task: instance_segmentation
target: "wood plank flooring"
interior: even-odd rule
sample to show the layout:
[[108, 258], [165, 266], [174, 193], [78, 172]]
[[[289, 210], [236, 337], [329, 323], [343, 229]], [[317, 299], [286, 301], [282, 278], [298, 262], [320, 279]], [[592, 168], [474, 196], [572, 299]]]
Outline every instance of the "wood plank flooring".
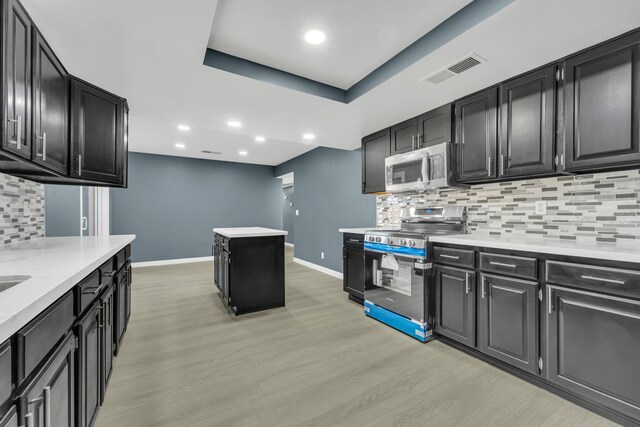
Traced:
[[287, 248], [286, 269], [286, 307], [235, 318], [224, 309], [212, 281], [212, 262], [135, 269], [133, 277], [133, 303], [131, 320], [96, 427], [195, 426], [564, 426], [604, 426], [613, 424], [597, 415], [437, 341], [423, 344], [363, 315], [361, 306], [348, 301], [339, 280], [293, 263], [291, 250]]

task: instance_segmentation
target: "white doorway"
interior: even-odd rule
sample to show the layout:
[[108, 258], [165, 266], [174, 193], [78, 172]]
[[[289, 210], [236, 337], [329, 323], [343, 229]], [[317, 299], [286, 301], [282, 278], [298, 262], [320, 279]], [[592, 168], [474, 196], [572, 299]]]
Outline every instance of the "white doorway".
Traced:
[[109, 225], [109, 189], [105, 187], [90, 187], [82, 186], [80, 189], [80, 227], [79, 234], [82, 236], [107, 236], [110, 234]]
[[278, 177], [282, 182], [282, 199], [283, 203], [282, 207], [282, 228], [289, 233], [285, 238], [285, 244], [292, 247], [294, 246], [295, 238], [295, 217], [297, 213], [295, 203], [294, 180], [294, 172], [289, 173]]

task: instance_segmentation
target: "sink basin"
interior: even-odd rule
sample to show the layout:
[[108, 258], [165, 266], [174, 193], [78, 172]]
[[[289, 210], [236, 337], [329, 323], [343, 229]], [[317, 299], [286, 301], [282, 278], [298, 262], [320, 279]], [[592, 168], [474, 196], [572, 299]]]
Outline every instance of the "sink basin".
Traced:
[[31, 278], [31, 276], [21, 275], [16, 275], [12, 276], [0, 276], [0, 292], [4, 291], [27, 280]]

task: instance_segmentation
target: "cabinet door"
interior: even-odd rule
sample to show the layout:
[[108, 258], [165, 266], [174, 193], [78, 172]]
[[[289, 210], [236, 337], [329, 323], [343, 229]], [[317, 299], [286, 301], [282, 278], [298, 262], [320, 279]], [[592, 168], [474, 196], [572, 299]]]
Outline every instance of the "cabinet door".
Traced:
[[113, 285], [109, 287], [101, 299], [102, 315], [101, 321], [104, 329], [102, 336], [101, 377], [101, 388], [100, 399], [101, 405], [104, 400], [107, 386], [109, 382], [113, 368], [113, 359], [115, 347], [113, 338], [115, 321], [114, 316], [114, 294]]
[[9, 339], [0, 345], [0, 408], [3, 408], [8, 401], [14, 391], [15, 385], [13, 377], [13, 359], [11, 339]]
[[4, 31], [4, 118], [4, 134], [2, 140], [3, 149], [28, 159], [31, 159], [31, 146], [32, 142], [31, 133], [31, 80], [32, 66], [31, 62], [32, 32], [32, 24], [26, 12], [17, 0], [5, 0], [4, 5], [4, 19], [3, 23]]
[[33, 160], [37, 163], [44, 165], [62, 174], [67, 174], [68, 152], [69, 141], [67, 132], [68, 126], [67, 118], [68, 102], [67, 73], [40, 33], [36, 31], [35, 35], [33, 57], [33, 128], [34, 139], [33, 146]]
[[121, 273], [118, 278], [116, 301], [117, 306], [116, 327], [115, 325], [116, 337], [116, 346], [119, 352], [126, 327], [127, 317], [127, 275]]
[[452, 116], [452, 104], [448, 104], [423, 114], [418, 117], [418, 142], [419, 148], [429, 147], [443, 143], [452, 142], [452, 129], [453, 125]]
[[391, 155], [404, 153], [412, 151], [418, 148], [417, 142], [418, 126], [418, 122], [417, 118], [412, 118], [390, 128], [391, 142]]
[[471, 347], [475, 347], [476, 306], [475, 302], [476, 274], [472, 271], [435, 265], [436, 310], [435, 331], [439, 334], [457, 341]]
[[482, 352], [524, 370], [534, 373], [538, 372], [537, 360], [538, 356], [538, 284], [533, 282], [481, 274], [481, 288], [478, 303], [478, 335], [479, 346]]
[[12, 406], [4, 415], [0, 420], [0, 427], [18, 427], [19, 425], [18, 420], [18, 416], [17, 411], [15, 406]]
[[343, 280], [343, 289], [350, 294], [364, 300], [365, 267], [364, 249], [351, 245], [345, 245], [343, 248], [344, 255], [343, 270], [344, 275]]
[[103, 340], [102, 322], [103, 314], [101, 302], [97, 301], [77, 325], [77, 332], [79, 340], [78, 360], [79, 368], [78, 388], [79, 392], [79, 409], [80, 423], [79, 427], [88, 427], [92, 426], [98, 413], [101, 402], [101, 363], [103, 348], [102, 342]]
[[17, 399], [20, 405], [20, 415], [23, 419], [23, 425], [35, 427], [76, 427], [75, 400], [75, 364], [74, 360], [75, 354], [73, 342], [75, 338], [70, 332], [62, 341], [49, 358], [45, 360], [42, 366]]
[[498, 167], [499, 176], [506, 177], [550, 173], [554, 172], [554, 142], [555, 90], [556, 86], [555, 75], [555, 66], [551, 66], [505, 83], [500, 86], [500, 107], [501, 121]]
[[126, 320], [125, 329], [128, 327], [129, 319], [130, 321], [132, 302], [132, 269], [129, 263], [127, 267], [127, 283], [126, 290], [127, 288], [126, 305]]
[[493, 88], [456, 102], [455, 107], [456, 134], [457, 144], [457, 177], [459, 182], [487, 180], [496, 177], [497, 129], [497, 88]]
[[566, 169], [572, 171], [587, 170], [622, 166], [640, 163], [640, 61], [640, 33], [635, 33], [567, 59], [564, 65], [565, 116], [564, 125], [564, 132], [566, 156]]
[[368, 193], [381, 192], [385, 190], [385, 159], [390, 156], [390, 132], [388, 128], [384, 130], [363, 138], [362, 143], [362, 156], [363, 160], [362, 169], [363, 193]]
[[124, 133], [124, 100], [78, 80], [71, 79], [71, 176], [106, 183], [124, 184], [126, 157]]
[[547, 285], [547, 312], [546, 355], [547, 378], [561, 387], [637, 420], [640, 420], [640, 370], [638, 366], [640, 351], [640, 302], [616, 297]]

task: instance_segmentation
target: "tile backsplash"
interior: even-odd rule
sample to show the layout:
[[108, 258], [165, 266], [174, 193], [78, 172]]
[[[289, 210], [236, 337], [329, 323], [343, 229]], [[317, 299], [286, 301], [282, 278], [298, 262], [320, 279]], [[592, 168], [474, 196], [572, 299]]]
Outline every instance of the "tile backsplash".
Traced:
[[[377, 226], [397, 226], [400, 222], [400, 211], [404, 206], [458, 204], [467, 206], [468, 216], [468, 231], [493, 235], [522, 236], [538, 236], [544, 238], [614, 242], [640, 238], [640, 169], [628, 171], [534, 179], [510, 182], [475, 185], [468, 189], [443, 191], [436, 195], [391, 195], [377, 196]], [[546, 214], [536, 214], [535, 201], [546, 201]]]
[[41, 237], [44, 237], [45, 229], [45, 206], [44, 185], [0, 173], [0, 245]]

